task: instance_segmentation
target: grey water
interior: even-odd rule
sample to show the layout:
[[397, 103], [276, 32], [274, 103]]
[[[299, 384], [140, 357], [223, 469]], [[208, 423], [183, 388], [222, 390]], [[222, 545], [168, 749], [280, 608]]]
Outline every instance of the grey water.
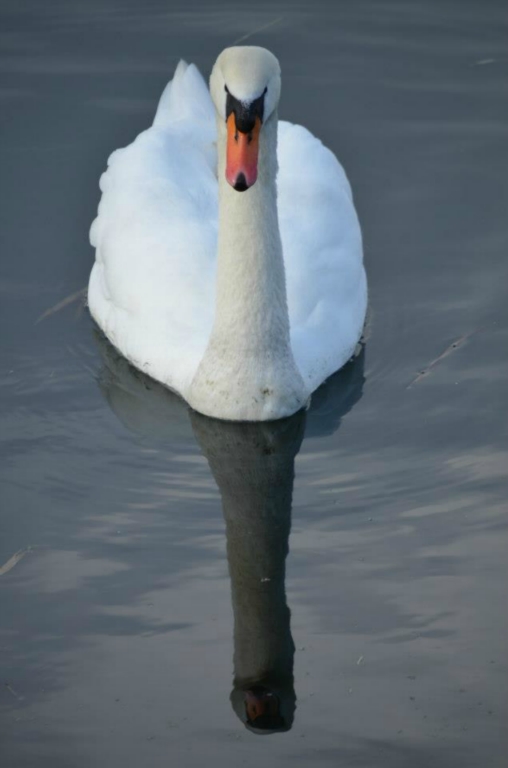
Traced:
[[[5, 768], [116, 766], [286, 765], [379, 768], [505, 768], [507, 756], [507, 510], [508, 60], [506, 3], [495, 0], [369, 0], [266, 3], [105, 0], [0, 0], [0, 328], [0, 762]], [[280, 58], [283, 75], [282, 118], [306, 125], [340, 157], [350, 177], [363, 230], [370, 294], [369, 322], [362, 353], [314, 396], [309, 411], [270, 425], [228, 425], [193, 414], [177, 398], [130, 368], [95, 330], [82, 300], [93, 258], [87, 234], [99, 200], [98, 180], [110, 151], [131, 141], [152, 119], [158, 97], [180, 57], [197, 64], [206, 77], [219, 51], [237, 41], [267, 46]]]

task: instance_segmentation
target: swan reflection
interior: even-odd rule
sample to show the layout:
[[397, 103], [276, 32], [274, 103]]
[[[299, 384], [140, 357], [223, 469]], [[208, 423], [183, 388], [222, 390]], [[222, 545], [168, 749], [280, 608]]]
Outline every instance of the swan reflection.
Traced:
[[129, 429], [153, 438], [179, 440], [190, 435], [189, 415], [193, 433], [208, 461], [211, 471], [220, 491], [226, 528], [227, 552], [234, 619], [234, 675], [231, 703], [236, 714], [250, 731], [261, 735], [287, 731], [292, 727], [296, 705], [293, 671], [295, 649], [291, 633], [290, 614], [285, 591], [285, 569], [289, 546], [295, 457], [299, 452], [303, 437], [331, 434], [338, 428], [342, 417], [361, 396], [363, 384], [364, 348], [353, 362], [329, 380], [315, 395], [309, 410], [276, 422], [238, 423], [215, 420], [190, 411], [181, 400], [134, 369], [98, 333], [97, 337], [105, 364], [100, 380], [101, 388], [113, 410]]

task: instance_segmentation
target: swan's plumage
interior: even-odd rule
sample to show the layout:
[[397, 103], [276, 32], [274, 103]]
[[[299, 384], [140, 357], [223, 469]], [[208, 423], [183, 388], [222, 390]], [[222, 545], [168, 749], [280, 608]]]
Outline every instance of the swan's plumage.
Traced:
[[[163, 92], [152, 127], [140, 134], [132, 144], [113, 153], [100, 182], [102, 193], [98, 215], [91, 228], [91, 242], [96, 248], [96, 261], [91, 274], [88, 297], [91, 314], [113, 344], [134, 365], [185, 397], [209, 340], [214, 314], [218, 219], [218, 193], [215, 109], [207, 87], [196, 67], [180, 61], [174, 77]], [[309, 393], [350, 358], [361, 335], [366, 310], [367, 292], [362, 255], [361, 234], [347, 178], [336, 157], [303, 127], [280, 121], [278, 136], [278, 210], [286, 276], [293, 355]]]

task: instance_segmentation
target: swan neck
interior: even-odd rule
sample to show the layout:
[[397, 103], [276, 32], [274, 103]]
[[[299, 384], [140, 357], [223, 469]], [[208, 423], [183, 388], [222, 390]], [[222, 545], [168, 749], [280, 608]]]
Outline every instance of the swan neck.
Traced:
[[215, 334], [230, 328], [232, 315], [238, 338], [249, 347], [261, 348], [272, 345], [274, 333], [288, 345], [289, 341], [289, 325], [283, 257], [278, 221], [276, 180], [277, 168], [277, 114], [273, 113], [263, 126], [260, 135], [258, 178], [255, 184], [245, 192], [235, 191], [225, 179], [226, 147], [225, 124], [220, 120], [218, 125], [219, 141], [218, 177], [219, 181], [219, 216], [218, 259]]

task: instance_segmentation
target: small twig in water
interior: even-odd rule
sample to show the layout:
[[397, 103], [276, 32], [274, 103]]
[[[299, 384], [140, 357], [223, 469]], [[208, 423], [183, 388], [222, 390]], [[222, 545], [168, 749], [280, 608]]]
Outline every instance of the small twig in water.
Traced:
[[8, 691], [19, 701], [23, 701], [24, 697], [19, 695], [13, 688], [10, 684], [6, 683], [5, 682], [5, 686]]
[[48, 309], [37, 319], [35, 324], [37, 324], [48, 317], [52, 315], [86, 295], [86, 287], [71, 294], [53, 306]]
[[426, 368], [422, 369], [412, 381], [408, 385], [405, 389], [408, 389], [429, 375], [433, 368], [437, 366], [437, 364], [453, 352], [459, 348], [469, 339], [474, 335], [484, 329], [484, 327], [473, 330], [472, 332], [471, 332], [460, 337], [453, 342], [437, 357], [428, 364]]
[[242, 42], [248, 39], [254, 35], [270, 27], [275, 25], [281, 21], [285, 17], [280, 17], [261, 26], [233, 41], [232, 45], [237, 45]]
[[17, 564], [27, 553], [31, 551], [31, 547], [27, 547], [26, 549], [20, 550], [10, 557], [0, 568], [0, 576], [4, 575], [14, 568]]

